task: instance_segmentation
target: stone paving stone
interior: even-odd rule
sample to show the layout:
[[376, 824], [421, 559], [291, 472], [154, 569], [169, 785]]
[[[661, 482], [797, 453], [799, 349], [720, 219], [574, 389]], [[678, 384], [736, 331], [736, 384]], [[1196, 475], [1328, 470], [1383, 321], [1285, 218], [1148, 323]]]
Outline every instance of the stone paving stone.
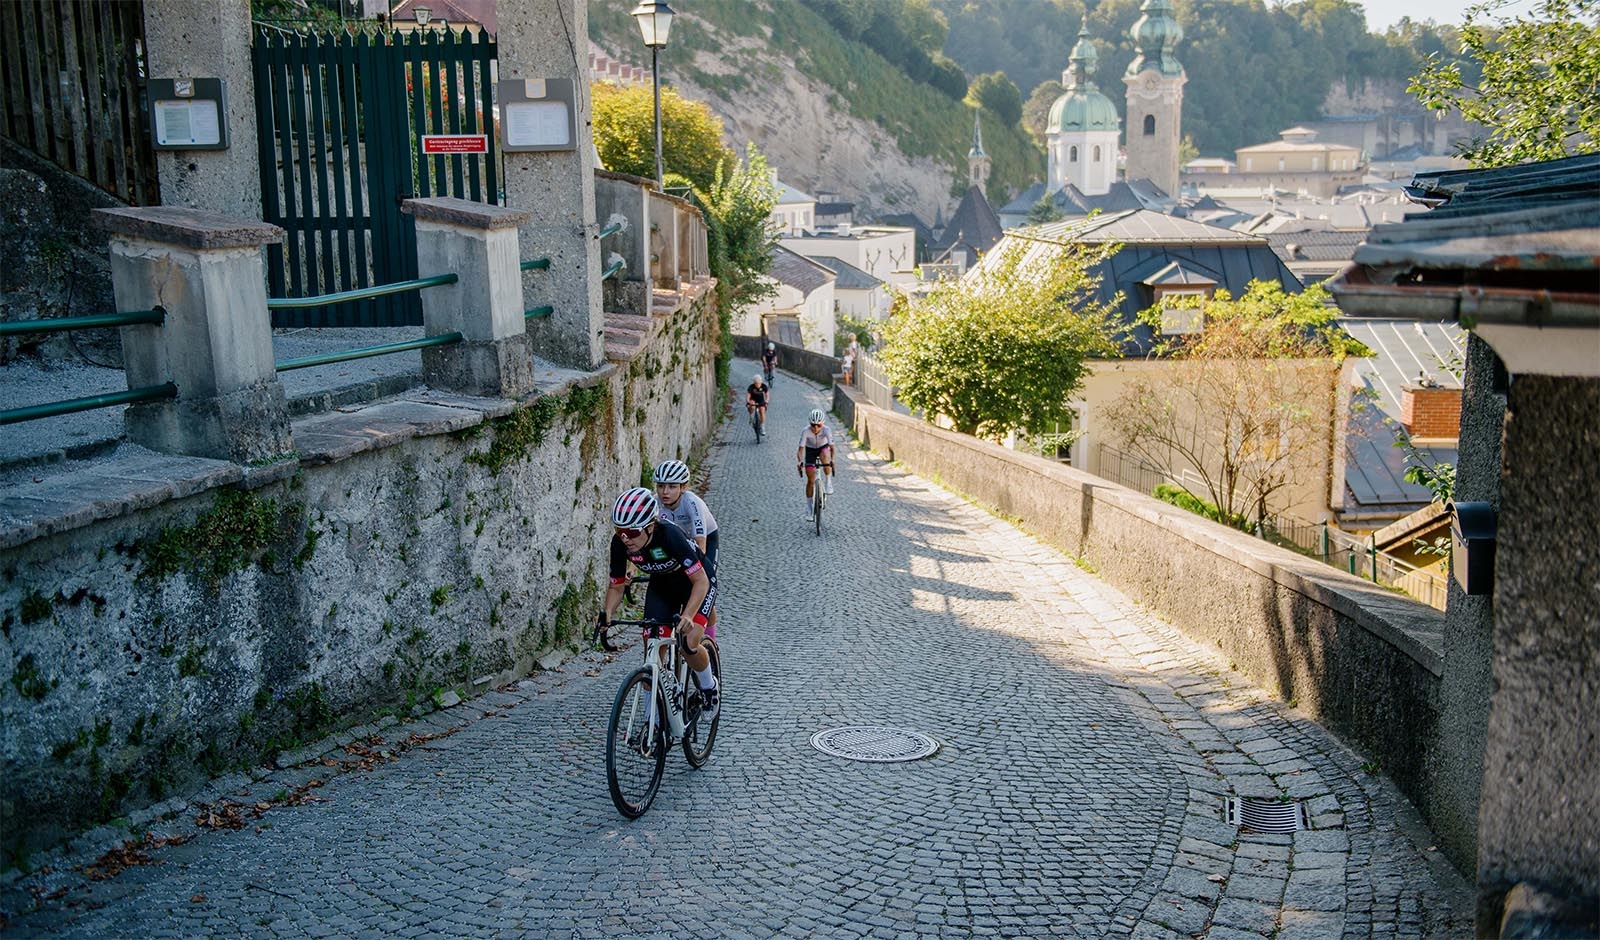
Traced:
[[[623, 821], [606, 796], [602, 738], [613, 694], [639, 653], [550, 655], [548, 669], [447, 710], [373, 728], [392, 746], [414, 734], [447, 734], [368, 771], [332, 772], [317, 794], [330, 802], [272, 810], [264, 831], [207, 832], [108, 882], [85, 883], [65, 854], [52, 874], [0, 882], [0, 906], [17, 936], [332, 936], [653, 937], [1130, 937], [1183, 940], [1208, 930], [1216, 940], [1268, 935], [1280, 913], [1300, 936], [1464, 934], [1471, 921], [1469, 889], [1438, 874], [1396, 821], [1411, 810], [1384, 779], [1361, 773], [1361, 759], [1330, 735], [1247, 685], [1226, 662], [1029, 535], [840, 438], [840, 476], [823, 538], [804, 526], [784, 446], [755, 443], [732, 422], [708, 455], [709, 501], [723, 526], [721, 641], [731, 689], [715, 756], [698, 772], [672, 754], [657, 803], [641, 820]], [[860, 765], [811, 751], [809, 736], [831, 726], [880, 723], [929, 731], [946, 743], [937, 757], [906, 765]], [[1346, 827], [1272, 837], [1241, 833], [1221, 820], [1221, 796], [1241, 781], [1319, 800], [1317, 825]], [[795, 436], [824, 392], [781, 375], [769, 417], [776, 437]], [[271, 796], [293, 777], [268, 767], [207, 787], [208, 802]], [[69, 886], [73, 903], [30, 911], [10, 901]], [[307, 749], [317, 754], [354, 739], [347, 735]], [[173, 825], [192, 828], [195, 813], [186, 807]], [[99, 852], [128, 836], [106, 830]], [[813, 583], [850, 586], [816, 593]]]

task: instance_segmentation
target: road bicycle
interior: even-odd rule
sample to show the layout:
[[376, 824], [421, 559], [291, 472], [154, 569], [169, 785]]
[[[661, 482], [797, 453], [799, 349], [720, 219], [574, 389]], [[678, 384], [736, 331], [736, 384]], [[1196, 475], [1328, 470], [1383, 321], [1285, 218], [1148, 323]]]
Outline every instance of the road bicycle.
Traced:
[[765, 384], [770, 388], [772, 384], [774, 376], [774, 368], [770, 366], [764, 365], [763, 367]]
[[[642, 619], [612, 622], [641, 629], [644, 641], [644, 663], [626, 677], [616, 695], [607, 729], [606, 764], [608, 788], [614, 804], [625, 817], [635, 820], [647, 811], [658, 793], [669, 748], [679, 743], [691, 768], [702, 768], [710, 758], [721, 716], [720, 710], [707, 721], [703, 718], [700, 692], [674, 635], [675, 624]], [[719, 649], [709, 636], [702, 641], [709, 654], [711, 670], [718, 680], [719, 696], [726, 696], [721, 680]]]
[[815, 527], [816, 535], [821, 536], [822, 532], [822, 518], [827, 496], [822, 472], [820, 468], [813, 486], [812, 511]]
[[750, 415], [751, 425], [753, 429], [758, 443], [762, 441], [764, 434], [764, 421], [761, 407], [751, 408]]

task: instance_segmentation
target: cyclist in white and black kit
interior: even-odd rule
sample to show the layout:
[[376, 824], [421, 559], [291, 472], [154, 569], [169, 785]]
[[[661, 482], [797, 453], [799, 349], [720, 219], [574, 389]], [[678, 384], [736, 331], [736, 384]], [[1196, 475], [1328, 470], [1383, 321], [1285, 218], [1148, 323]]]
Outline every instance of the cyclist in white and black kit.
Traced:
[[610, 546], [609, 584], [603, 603], [602, 626], [616, 616], [629, 580], [629, 564], [650, 576], [644, 603], [643, 619], [673, 624], [701, 693], [702, 717], [710, 718], [719, 710], [717, 684], [711, 669], [709, 653], [701, 643], [715, 602], [715, 585], [700, 547], [675, 525], [661, 522], [659, 501], [650, 490], [640, 487], [625, 491], [614, 504], [612, 513], [614, 533]]
[[660, 517], [673, 523], [694, 541], [705, 556], [711, 578], [715, 582], [718, 541], [718, 525], [711, 511], [704, 501], [688, 487], [691, 472], [683, 461], [669, 460], [661, 463], [654, 470], [655, 491], [660, 505]]
[[822, 410], [816, 409], [810, 413], [808, 427], [802, 434], [797, 451], [797, 471], [806, 478], [805, 496], [807, 511], [807, 521], [813, 521], [812, 510], [813, 488], [816, 484], [817, 468], [822, 466], [824, 473], [822, 483], [824, 493], [831, 495], [833, 491], [832, 481], [834, 448], [830, 432], [825, 423], [826, 416]]
[[771, 397], [771, 391], [761, 375], [755, 375], [747, 389], [747, 411], [753, 415], [756, 410], [761, 411], [760, 419], [763, 426], [765, 425], [767, 408]]

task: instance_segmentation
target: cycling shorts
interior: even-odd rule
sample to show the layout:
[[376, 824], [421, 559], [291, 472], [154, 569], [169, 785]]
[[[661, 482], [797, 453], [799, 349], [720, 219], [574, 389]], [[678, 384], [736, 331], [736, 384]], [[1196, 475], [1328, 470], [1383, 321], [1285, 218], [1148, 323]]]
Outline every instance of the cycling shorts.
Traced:
[[831, 457], [832, 446], [828, 445], [823, 447], [806, 447], [804, 463], [807, 466], [820, 466], [824, 462], [820, 459], [825, 451], [830, 452]]

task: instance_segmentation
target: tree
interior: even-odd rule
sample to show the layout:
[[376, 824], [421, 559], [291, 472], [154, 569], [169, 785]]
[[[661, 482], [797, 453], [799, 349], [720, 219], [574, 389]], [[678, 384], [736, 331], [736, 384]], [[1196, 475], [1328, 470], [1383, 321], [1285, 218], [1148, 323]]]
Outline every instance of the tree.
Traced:
[[1036, 202], [1030, 209], [1027, 216], [1027, 223], [1031, 225], [1048, 223], [1062, 220], [1064, 216], [1063, 212], [1057, 205], [1054, 198], [1054, 194], [1047, 194]]
[[[647, 85], [622, 87], [608, 83], [593, 84], [593, 138], [602, 163], [608, 169], [651, 179], [655, 178], [653, 89]], [[723, 122], [703, 103], [685, 99], [669, 88], [662, 88], [662, 159], [664, 170], [680, 174], [701, 190], [710, 188], [719, 170], [728, 172], [737, 159], [733, 151], [721, 144]]]
[[1481, 77], [1473, 87], [1464, 76], [1461, 63], [1430, 54], [1426, 67], [1412, 79], [1408, 88], [1427, 108], [1443, 112], [1454, 111], [1489, 128], [1489, 135], [1458, 145], [1458, 152], [1477, 167], [1493, 167], [1600, 151], [1600, 25], [1595, 22], [1600, 0], [1542, 0], [1532, 18], [1498, 18], [1498, 25], [1485, 22], [1514, 0], [1491, 0], [1470, 8], [1461, 31], [1463, 55], [1481, 65]]
[[1170, 370], [1133, 380], [1106, 415], [1131, 452], [1179, 480], [1187, 469], [1200, 477], [1204, 493], [1189, 493], [1218, 507], [1220, 518], [1240, 524], [1250, 512], [1257, 522], [1265, 518], [1273, 498], [1298, 483], [1307, 471], [1306, 454], [1317, 454], [1330, 431], [1329, 419], [1342, 359], [1348, 355], [1366, 356], [1372, 353], [1341, 330], [1323, 289], [1314, 286], [1299, 294], [1287, 294], [1277, 282], [1254, 281], [1237, 301], [1223, 288], [1211, 300], [1180, 298], [1142, 312], [1139, 320], [1157, 330], [1185, 312], [1201, 314], [1200, 330], [1159, 341], [1151, 357], [1173, 361]]
[[970, 83], [967, 95], [967, 103], [989, 111], [1007, 127], [1015, 126], [1022, 119], [1023, 107], [1020, 90], [1002, 71], [978, 76]]
[[1064, 86], [1053, 80], [1038, 84], [1024, 103], [1021, 123], [1024, 129], [1040, 146], [1044, 146], [1050, 111], [1055, 101], [1065, 92]]
[[928, 416], [946, 416], [961, 433], [993, 438], [1017, 428], [1038, 435], [1072, 423], [1068, 401], [1082, 383], [1087, 358], [1115, 355], [1119, 298], [1104, 303], [1095, 297], [1099, 279], [1088, 272], [1119, 246], [1071, 246], [1033, 258], [1024, 247], [1038, 243], [1018, 241], [1019, 249], [1005, 251], [958, 280], [941, 282], [920, 300], [896, 304], [885, 330], [881, 360], [902, 402]]
[[776, 285], [762, 276], [770, 269], [777, 243], [777, 233], [768, 220], [777, 200], [777, 191], [764, 156], [751, 144], [747, 144], [744, 160], [718, 166], [711, 185], [704, 191], [696, 189], [691, 196], [706, 217], [711, 274], [717, 278], [722, 340], [718, 364], [718, 380], [725, 385], [732, 352], [731, 324], [734, 311], [776, 293]]

